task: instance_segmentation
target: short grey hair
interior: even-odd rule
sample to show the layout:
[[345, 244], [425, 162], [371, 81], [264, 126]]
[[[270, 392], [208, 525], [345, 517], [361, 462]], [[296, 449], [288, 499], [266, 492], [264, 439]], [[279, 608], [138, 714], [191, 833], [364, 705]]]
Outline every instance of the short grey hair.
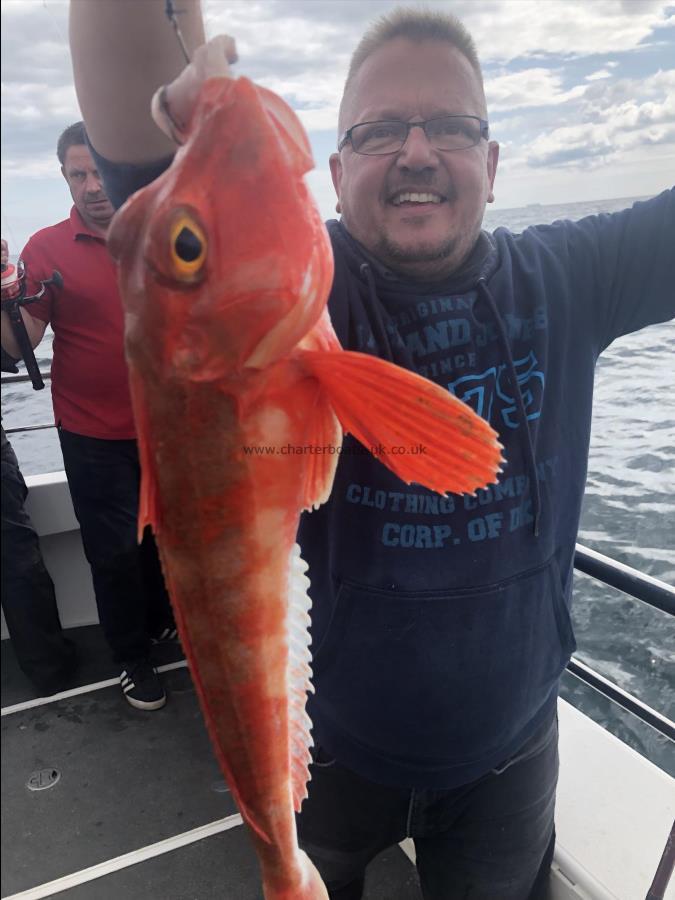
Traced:
[[449, 43], [464, 55], [478, 76], [482, 88], [483, 78], [475, 44], [469, 31], [458, 18], [451, 14], [418, 7], [398, 7], [375, 20], [365, 33], [352, 55], [340, 106], [341, 117], [347, 92], [362, 65], [369, 56], [385, 44], [397, 38], [404, 38], [414, 42], [430, 40]]

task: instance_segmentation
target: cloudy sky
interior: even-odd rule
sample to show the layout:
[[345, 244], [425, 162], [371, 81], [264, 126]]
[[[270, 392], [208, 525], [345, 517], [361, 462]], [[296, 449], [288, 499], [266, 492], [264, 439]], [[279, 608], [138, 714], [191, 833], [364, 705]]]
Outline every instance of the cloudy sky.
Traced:
[[[651, 195], [675, 183], [675, 2], [671, 0], [439, 0], [425, 5], [458, 14], [473, 33], [483, 65], [492, 135], [501, 145], [495, 208]], [[21, 247], [33, 231], [66, 217], [71, 201], [59, 172], [54, 148], [61, 129], [80, 117], [73, 88], [67, 40], [67, 0], [2, 0], [2, 233], [14, 247]], [[398, 4], [384, 0], [202, 0], [209, 37], [224, 31], [236, 37], [240, 58], [237, 70], [281, 94], [299, 113], [309, 133], [317, 168], [308, 178], [325, 218], [333, 216], [334, 198], [326, 159], [334, 146], [337, 110], [350, 54], [368, 22]]]

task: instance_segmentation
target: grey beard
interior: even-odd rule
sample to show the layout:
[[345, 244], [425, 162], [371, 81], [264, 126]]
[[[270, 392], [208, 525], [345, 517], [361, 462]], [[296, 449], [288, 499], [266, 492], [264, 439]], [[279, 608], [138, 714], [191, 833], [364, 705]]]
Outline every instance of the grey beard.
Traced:
[[440, 261], [451, 257], [457, 248], [458, 239], [450, 239], [439, 245], [424, 245], [411, 249], [403, 248], [398, 244], [389, 240], [386, 236], [382, 234], [373, 255], [384, 262], [389, 261], [393, 263], [404, 263], [408, 264]]

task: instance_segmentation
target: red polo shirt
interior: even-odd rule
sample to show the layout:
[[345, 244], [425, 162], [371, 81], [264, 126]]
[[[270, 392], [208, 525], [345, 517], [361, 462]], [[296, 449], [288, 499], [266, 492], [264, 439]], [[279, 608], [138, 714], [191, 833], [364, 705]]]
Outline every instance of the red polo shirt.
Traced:
[[54, 333], [51, 387], [55, 420], [66, 430], [87, 436], [105, 439], [135, 439], [135, 433], [123, 345], [123, 312], [117, 284], [116, 266], [108, 254], [104, 238], [90, 231], [74, 206], [68, 219], [39, 231], [30, 238], [21, 255], [27, 269], [27, 292], [35, 293], [39, 286], [34, 281], [49, 278], [55, 269], [62, 274], [64, 285], [60, 290], [50, 287], [44, 299], [28, 306], [30, 314], [50, 324]]

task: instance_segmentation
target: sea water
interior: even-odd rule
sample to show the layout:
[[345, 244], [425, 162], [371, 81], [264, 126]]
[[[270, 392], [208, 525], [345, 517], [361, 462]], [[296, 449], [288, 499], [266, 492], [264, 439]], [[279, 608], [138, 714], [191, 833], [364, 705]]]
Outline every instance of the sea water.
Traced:
[[[675, 396], [673, 370], [675, 355], [675, 324], [667, 322], [618, 339], [600, 358], [597, 371], [589, 468], [578, 542], [671, 584], [675, 584]], [[573, 618], [578, 647], [577, 657], [670, 718], [675, 718], [675, 622], [672, 618], [586, 576], [576, 574]], [[675, 756], [668, 741], [569, 675], [564, 676], [561, 694], [642, 753], [675, 776]], [[552, 206], [536, 205], [510, 210], [488, 210], [484, 225], [489, 231], [501, 225], [517, 233], [532, 225], [623, 209], [632, 204], [633, 198]], [[4, 428], [41, 425], [52, 421], [49, 381], [44, 391], [34, 392], [29, 385], [5, 385], [1, 394]], [[62, 458], [54, 428], [9, 435], [25, 475], [62, 470]], [[42, 371], [50, 369], [52, 333], [49, 329], [36, 354]]]

